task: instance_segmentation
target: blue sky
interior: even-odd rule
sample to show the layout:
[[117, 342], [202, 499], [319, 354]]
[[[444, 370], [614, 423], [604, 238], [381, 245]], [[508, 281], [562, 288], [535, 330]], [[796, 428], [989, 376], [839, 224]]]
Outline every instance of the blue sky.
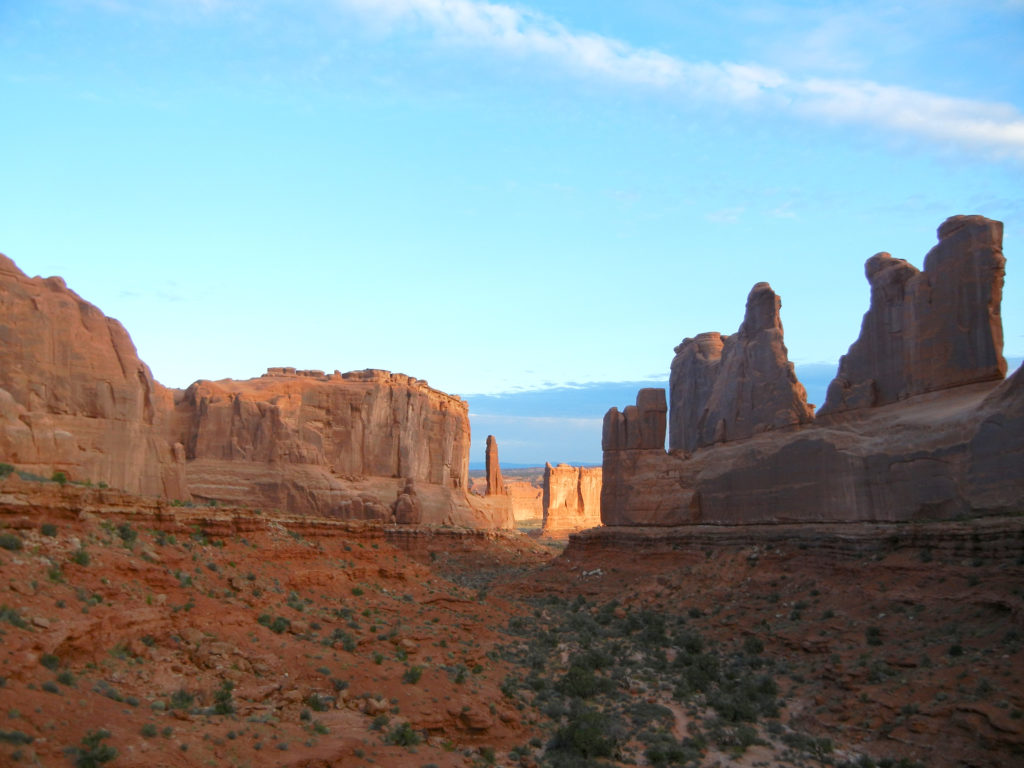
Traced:
[[466, 0], [150, 0], [0, 2], [0, 249], [30, 274], [60, 274], [84, 297], [124, 323], [159, 381], [179, 388], [198, 378], [248, 378], [276, 365], [345, 370], [373, 367], [406, 372], [454, 394], [505, 393], [576, 383], [665, 379], [675, 344], [704, 330], [735, 331], [751, 285], [767, 279], [781, 296], [788, 348], [795, 362], [834, 364], [855, 338], [869, 297], [862, 263], [880, 249], [920, 265], [946, 215], [975, 212], [1005, 221], [1007, 268], [1003, 315], [1008, 357], [1024, 350], [1024, 2], [744, 2], [717, 4], [662, 1], [489, 3]]

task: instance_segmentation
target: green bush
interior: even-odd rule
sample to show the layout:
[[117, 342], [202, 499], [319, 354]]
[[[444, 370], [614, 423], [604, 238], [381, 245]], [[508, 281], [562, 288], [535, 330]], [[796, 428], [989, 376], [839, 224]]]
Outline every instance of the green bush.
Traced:
[[171, 709], [188, 710], [193, 706], [195, 698], [193, 694], [183, 687], [171, 694], [169, 701], [169, 705]]
[[111, 746], [101, 743], [111, 735], [107, 730], [95, 730], [87, 733], [83, 738], [79, 747], [74, 747], [69, 750], [75, 758], [75, 764], [77, 768], [95, 768], [114, 759], [117, 755], [117, 750]]
[[63, 486], [68, 482], [68, 477], [66, 473], [62, 471], [58, 470], [53, 473], [51, 477], [51, 481], [55, 482]]
[[553, 750], [566, 752], [590, 759], [611, 756], [619, 743], [613, 721], [605, 714], [576, 699], [571, 706], [567, 723], [556, 732], [550, 747]]
[[9, 533], [2, 533], [0, 536], [0, 548], [1, 548], [11, 551], [17, 551], [23, 549], [23, 544], [22, 540], [18, 535]]
[[0, 463], [0, 479], [2, 479], [14, 472], [15, 468], [14, 466], [8, 463]]
[[56, 537], [58, 534], [58, 529], [56, 525], [51, 523], [43, 523], [41, 526], [41, 531], [42, 535], [49, 537]]
[[417, 684], [422, 676], [423, 668], [418, 666], [409, 666], [403, 675], [402, 682], [408, 684]]
[[82, 547], [81, 547], [73, 553], [71, 557], [71, 561], [81, 566], [87, 566], [90, 561], [90, 557], [87, 551]]
[[235, 713], [232, 692], [235, 684], [229, 680], [224, 680], [214, 695], [214, 712], [219, 715], [225, 715]]
[[414, 746], [420, 743], [421, 739], [420, 735], [416, 732], [408, 722], [403, 722], [390, 730], [385, 738], [387, 743], [399, 746]]

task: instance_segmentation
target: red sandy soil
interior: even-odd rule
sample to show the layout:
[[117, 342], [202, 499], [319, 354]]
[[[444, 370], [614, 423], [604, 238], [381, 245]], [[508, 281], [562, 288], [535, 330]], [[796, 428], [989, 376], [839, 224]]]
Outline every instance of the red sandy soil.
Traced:
[[[1014, 547], [982, 537], [962, 551], [943, 545], [847, 553], [798, 541], [642, 551], [634, 545], [571, 545], [563, 557], [520, 534], [401, 529], [247, 511], [181, 507], [121, 496], [105, 508], [84, 490], [10, 480], [0, 492], [0, 766], [72, 766], [88, 732], [109, 731], [99, 742], [117, 749], [110, 766], [442, 766], [542, 764], [553, 726], [538, 711], [503, 693], [502, 683], [518, 669], [502, 655], [509, 619], [537, 621], [539, 598], [583, 598], [588, 612], [616, 600], [623, 614], [644, 609], [685, 616], [713, 647], [757, 636], [776, 665], [785, 727], [832, 740], [837, 748], [827, 760], [907, 758], [928, 766], [1003, 766], [1024, 762], [1024, 561], [1019, 552], [1024, 524], [1012, 522]], [[709, 751], [706, 765], [796, 765], [777, 740], [740, 753]], [[662, 694], [636, 693], [671, 708], [680, 739], [693, 712]], [[417, 745], [398, 744], [409, 731], [427, 738]]]

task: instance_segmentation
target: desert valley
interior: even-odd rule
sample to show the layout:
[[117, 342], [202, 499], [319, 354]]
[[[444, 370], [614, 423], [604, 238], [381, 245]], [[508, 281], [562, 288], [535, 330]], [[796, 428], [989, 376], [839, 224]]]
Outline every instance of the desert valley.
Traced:
[[16, 766], [618, 766], [1004, 766], [1024, 764], [1024, 372], [1006, 370], [1000, 317], [1004, 268], [1002, 223], [979, 216], [952, 216], [920, 268], [880, 252], [865, 264], [870, 297], [859, 335], [840, 362], [823, 407], [810, 406], [784, 346], [780, 299], [767, 282], [754, 285], [735, 334], [695, 330], [674, 349], [669, 390], [650, 388], [604, 415], [602, 468], [569, 466], [553, 455], [542, 469], [501, 471], [498, 434], [487, 438], [487, 471], [470, 473], [469, 403], [409, 375], [373, 369], [347, 372], [274, 367], [252, 380], [197, 381], [184, 390], [163, 387], [138, 355], [127, 330], [55, 277], [29, 277], [0, 255], [0, 764]]

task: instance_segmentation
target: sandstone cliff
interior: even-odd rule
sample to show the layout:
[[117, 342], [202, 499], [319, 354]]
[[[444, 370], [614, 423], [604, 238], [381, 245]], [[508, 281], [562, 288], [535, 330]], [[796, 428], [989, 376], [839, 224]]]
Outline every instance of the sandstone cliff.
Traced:
[[99, 482], [133, 493], [187, 498], [183, 469], [183, 452], [165, 437], [166, 421], [172, 405], [172, 393], [154, 381], [148, 367], [139, 359], [126, 329], [67, 288], [62, 278], [28, 278], [7, 257], [0, 255], [0, 460], [45, 477], [59, 470], [73, 480]]
[[467, 403], [405, 375], [370, 370], [342, 374], [274, 367], [263, 377], [246, 381], [199, 381], [184, 391], [166, 389], [154, 381], [123, 327], [68, 289], [60, 278], [28, 278], [6, 257], [0, 260], [0, 460], [44, 476], [60, 469], [74, 481], [91, 481], [138, 494], [213, 501], [354, 519], [391, 519], [399, 512], [405, 521], [511, 528], [511, 512], [471, 502], [466, 493], [470, 436]]
[[690, 451], [716, 443], [747, 438], [757, 433], [784, 426], [807, 423], [813, 420], [813, 406], [807, 405], [805, 388], [797, 380], [784, 343], [780, 312], [781, 302], [768, 283], [757, 283], [748, 295], [744, 319], [737, 333], [726, 337], [713, 332], [701, 334], [695, 339], [686, 339], [675, 349], [676, 355], [671, 365], [670, 388], [670, 449]]
[[864, 269], [871, 288], [871, 304], [863, 319], [860, 336], [840, 362], [838, 374], [831, 384], [820, 415], [890, 403], [918, 394], [975, 382], [1003, 379], [1008, 368], [1002, 355], [1003, 342], [1000, 309], [1005, 263], [1002, 248], [1003, 223], [979, 216], [953, 216], [938, 228], [939, 243], [926, 255], [923, 271], [884, 252], [869, 258]]
[[[1024, 375], [1020, 370], [1003, 382], [1002, 333], [998, 322], [1003, 261], [999, 246], [1000, 223], [977, 217], [953, 217], [940, 227], [940, 244], [928, 256], [924, 273], [879, 255], [867, 262], [873, 298], [860, 338], [843, 361], [829, 394], [830, 412], [811, 424], [800, 386], [785, 361], [780, 322], [761, 324], [779, 333], [745, 335], [740, 365], [725, 371], [728, 340], [709, 334], [681, 344], [673, 369], [672, 452], [659, 448], [657, 435], [638, 426], [657, 423], [662, 411], [647, 389], [623, 414], [613, 408], [605, 417], [602, 511], [604, 525], [650, 525], [941, 520], [1024, 509]], [[768, 360], [777, 387], [750, 388], [746, 382], [757, 368], [750, 361]], [[757, 426], [744, 439], [733, 439], [727, 427], [707, 429], [711, 425], [737, 423]], [[754, 287], [762, 308], [771, 307], [764, 285]], [[939, 305], [928, 307], [927, 295]]]
[[493, 435], [488, 435], [486, 442], [485, 456], [486, 476], [486, 495], [490, 496], [495, 495], [507, 495], [507, 489], [503, 480], [498, 455], [498, 447], [496, 439]]
[[601, 501], [602, 469], [597, 467], [578, 467], [565, 464], [553, 466], [548, 462], [545, 467], [543, 491], [543, 522], [542, 535], [552, 538], [565, 538], [570, 533], [601, 525], [600, 505]]

